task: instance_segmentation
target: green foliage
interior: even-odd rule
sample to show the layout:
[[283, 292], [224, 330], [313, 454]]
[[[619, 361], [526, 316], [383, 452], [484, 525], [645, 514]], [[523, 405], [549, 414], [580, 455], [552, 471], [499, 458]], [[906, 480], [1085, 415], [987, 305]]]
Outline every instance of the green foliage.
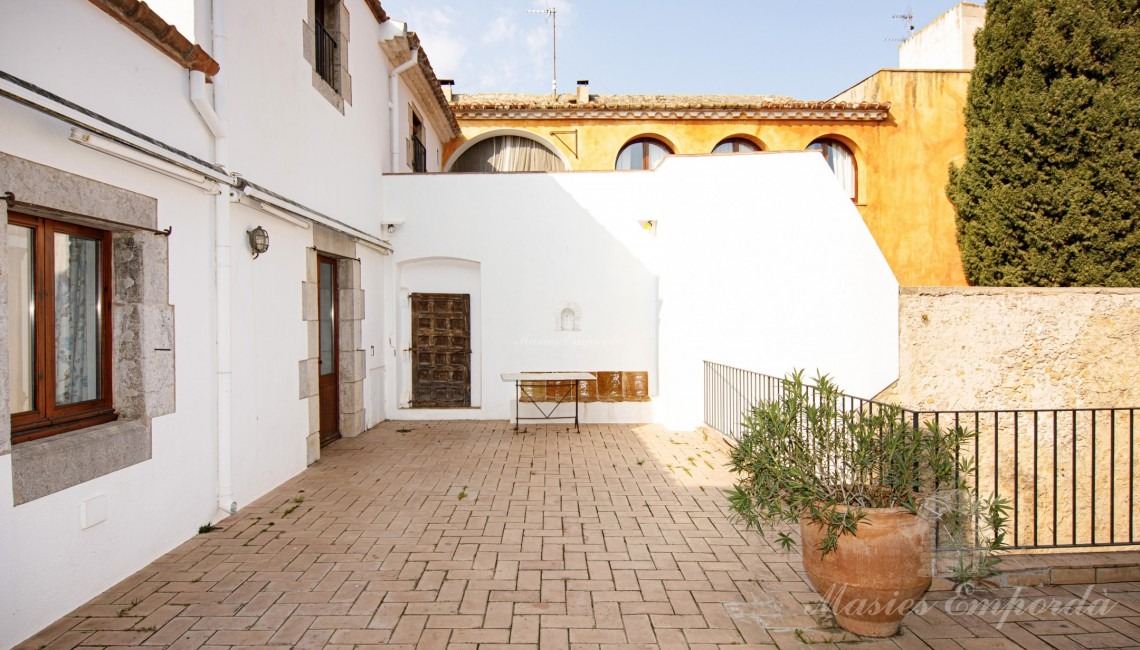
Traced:
[[1133, 0], [989, 0], [985, 27], [976, 36], [977, 63], [971, 78], [966, 110], [966, 163], [960, 168], [952, 167], [948, 193], [958, 212], [958, 233], [966, 274], [971, 284], [1005, 286], [1140, 286], [1140, 109], [1140, 6]]
[[[782, 523], [796, 525], [803, 514], [825, 530], [819, 551], [826, 554], [837, 549], [843, 535], [855, 535], [867, 509], [900, 507], [939, 522], [943, 538], [958, 542], [968, 539], [971, 552], [976, 524], [980, 519], [992, 525], [995, 550], [1000, 545], [1008, 504], [998, 500], [979, 503], [967, 489], [974, 470], [968, 454], [959, 459], [957, 451], [976, 434], [961, 427], [941, 428], [933, 421], [919, 427], [896, 405], [855, 406], [826, 375], [816, 376], [814, 389], [804, 383], [802, 370], [783, 379], [779, 399], [753, 407], [745, 416], [742, 438], [732, 447], [729, 466], [740, 478], [726, 494], [733, 514], [763, 535], [765, 528]], [[980, 562], [972, 552], [960, 555], [961, 575], [966, 578], [993, 573], [988, 555]], [[786, 533], [779, 533], [777, 542], [788, 550], [796, 541]]]

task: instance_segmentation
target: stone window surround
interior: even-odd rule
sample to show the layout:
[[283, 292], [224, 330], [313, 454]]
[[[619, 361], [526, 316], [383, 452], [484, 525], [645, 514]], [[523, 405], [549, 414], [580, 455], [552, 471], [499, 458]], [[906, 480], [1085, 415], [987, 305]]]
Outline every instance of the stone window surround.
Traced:
[[366, 356], [363, 348], [364, 292], [361, 286], [361, 264], [357, 254], [355, 238], [319, 224], [313, 223], [313, 246], [306, 251], [306, 280], [302, 284], [302, 317], [307, 327], [308, 357], [299, 362], [299, 398], [308, 402], [309, 423], [306, 444], [308, 465], [320, 459], [319, 356], [318, 269], [317, 254], [337, 259], [338, 304], [337, 319], [339, 338], [337, 344], [339, 359], [339, 422], [341, 437], [348, 438], [358, 436], [365, 428], [363, 381], [366, 375]]
[[335, 0], [339, 11], [336, 37], [338, 54], [337, 71], [339, 78], [339, 91], [328, 84], [318, 73], [316, 67], [316, 43], [314, 26], [316, 22], [316, 0], [306, 0], [307, 8], [307, 20], [303, 21], [303, 57], [311, 67], [312, 83], [314, 88], [341, 113], [345, 113], [345, 105], [352, 105], [352, 80], [348, 70], [348, 55], [350, 18], [349, 13], [342, 0]]
[[[119, 420], [12, 446], [7, 363], [0, 363], [0, 440], [0, 455], [11, 454], [14, 505], [19, 505], [151, 459], [151, 419], [175, 411], [174, 368], [174, 313], [168, 297], [168, 238], [153, 232], [158, 224], [156, 199], [0, 152], [0, 192], [11, 192], [18, 212], [112, 230], [113, 300], [113, 392]], [[0, 349], [7, 350], [7, 246], [0, 249]], [[0, 235], [6, 242], [8, 203], [0, 201]]]

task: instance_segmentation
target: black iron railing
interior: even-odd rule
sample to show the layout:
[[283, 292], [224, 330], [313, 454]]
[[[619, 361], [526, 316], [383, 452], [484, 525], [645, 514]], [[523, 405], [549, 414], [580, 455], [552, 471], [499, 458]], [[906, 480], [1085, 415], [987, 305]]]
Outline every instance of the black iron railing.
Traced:
[[315, 25], [316, 56], [315, 67], [318, 75], [336, 91], [340, 92], [336, 71], [338, 59], [338, 43], [331, 33], [318, 21]]
[[[916, 427], [931, 421], [943, 427], [959, 426], [978, 433], [958, 454], [971, 460], [975, 468], [973, 483], [976, 495], [1008, 498], [1011, 508], [1006, 538], [1011, 548], [1042, 549], [1077, 547], [1102, 547], [1140, 544], [1140, 511], [1137, 431], [1138, 407], [1120, 408], [1020, 409], [951, 411], [901, 409], [900, 416]], [[779, 399], [783, 384], [780, 378], [706, 361], [704, 365], [704, 422], [732, 440], [742, 435], [743, 415], [750, 407]], [[844, 411], [863, 410], [873, 412], [889, 407], [876, 401], [843, 395], [838, 406]]]
[[418, 137], [413, 137], [412, 142], [413, 166], [413, 172], [422, 173], [427, 171], [427, 162], [426, 147]]

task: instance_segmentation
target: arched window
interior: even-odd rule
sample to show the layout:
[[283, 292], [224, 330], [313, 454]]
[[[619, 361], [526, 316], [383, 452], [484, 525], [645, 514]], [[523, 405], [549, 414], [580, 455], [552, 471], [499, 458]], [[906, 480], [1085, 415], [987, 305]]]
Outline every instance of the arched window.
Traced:
[[848, 147], [836, 140], [825, 138], [821, 138], [808, 145], [807, 150], [819, 151], [824, 157], [835, 174], [844, 190], [853, 201], [856, 197], [856, 168], [854, 155]]
[[452, 172], [526, 172], [565, 171], [565, 165], [556, 153], [538, 141], [515, 135], [501, 135], [477, 142], [461, 154], [451, 167]]
[[673, 153], [663, 142], [652, 138], [638, 138], [625, 145], [620, 152], [615, 163], [615, 170], [645, 170], [652, 169], [666, 156]]
[[732, 137], [722, 141], [713, 149], [712, 153], [716, 154], [727, 153], [752, 152], [761, 151], [760, 146], [753, 142], [747, 139], [738, 137]]

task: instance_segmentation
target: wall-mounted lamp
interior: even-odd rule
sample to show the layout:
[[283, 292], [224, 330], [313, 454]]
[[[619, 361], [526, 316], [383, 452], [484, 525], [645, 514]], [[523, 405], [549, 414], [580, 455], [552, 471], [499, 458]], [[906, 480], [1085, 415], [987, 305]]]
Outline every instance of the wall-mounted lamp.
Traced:
[[246, 232], [249, 239], [249, 243], [254, 260], [269, 249], [269, 237], [267, 231], [262, 227], [259, 226]]
[[384, 222], [380, 224], [381, 228], [381, 238], [387, 240], [391, 238], [394, 233], [398, 230], [403, 223], [403, 220], [394, 220], [389, 222]]
[[642, 229], [652, 235], [656, 235], [657, 224], [657, 220], [650, 219], [646, 220], [641, 220], [638, 222]]

